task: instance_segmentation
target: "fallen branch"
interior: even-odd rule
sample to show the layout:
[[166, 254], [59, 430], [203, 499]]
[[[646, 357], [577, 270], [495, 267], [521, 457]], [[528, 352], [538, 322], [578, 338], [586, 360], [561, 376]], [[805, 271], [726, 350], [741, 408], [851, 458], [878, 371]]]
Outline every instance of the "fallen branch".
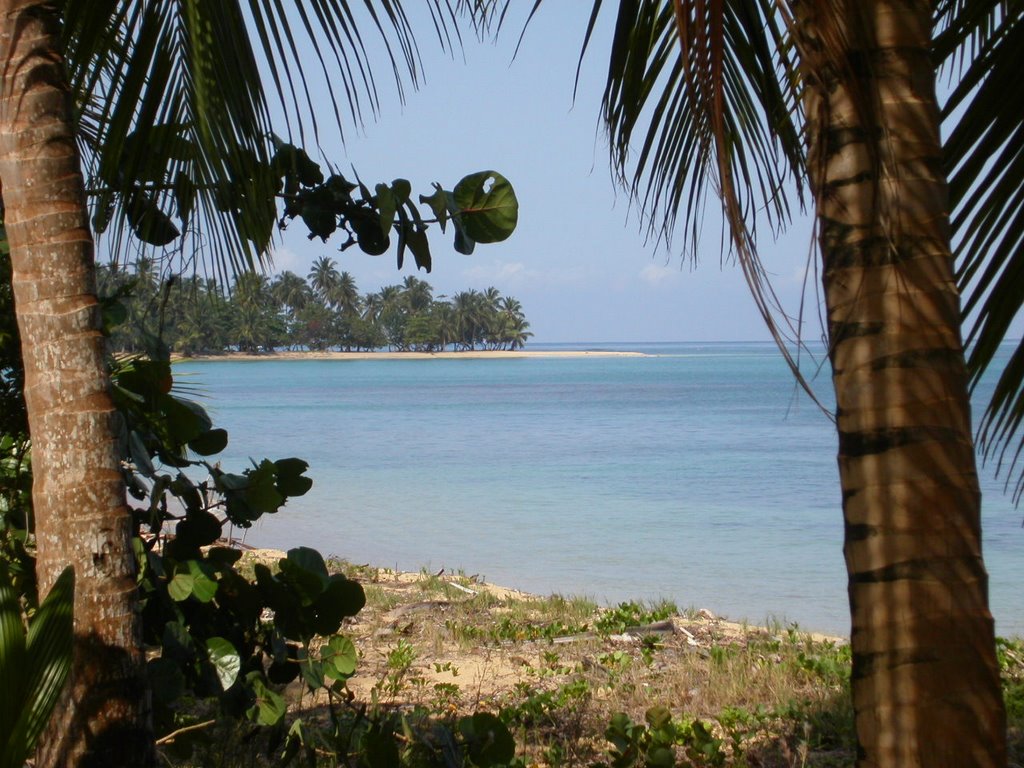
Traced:
[[210, 720], [180, 728], [156, 740], [156, 745], [162, 745], [173, 742], [176, 737], [188, 732], [202, 729], [216, 723], [215, 719]]

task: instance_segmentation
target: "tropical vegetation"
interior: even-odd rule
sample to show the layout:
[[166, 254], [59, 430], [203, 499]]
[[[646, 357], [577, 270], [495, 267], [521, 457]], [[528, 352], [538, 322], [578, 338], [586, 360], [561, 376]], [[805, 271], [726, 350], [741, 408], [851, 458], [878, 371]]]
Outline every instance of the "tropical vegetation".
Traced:
[[[963, 247], [961, 279], [982, 322], [972, 329], [974, 375], [983, 370], [1024, 300], [1019, 281], [1022, 240], [1006, 230], [1021, 214], [1020, 135], [1024, 128], [1020, 80], [1014, 69], [1022, 26], [1020, 3], [977, 0], [929, 2], [624, 0], [618, 6], [602, 109], [615, 172], [648, 217], [653, 235], [668, 238], [680, 221], [694, 255], [708, 198], [716, 196], [730, 250], [743, 271], [758, 307], [788, 358], [787, 337], [799, 340], [806, 320], [781, 308], [758, 250], [758, 228], [779, 231], [806, 199], [812, 200], [821, 289], [818, 302], [833, 378], [851, 620], [852, 692], [859, 765], [1006, 765], [1006, 723], [981, 544], [981, 508], [975, 460], [954, 242]], [[1018, 352], [984, 421], [983, 438], [1005, 446], [1019, 434], [1024, 373]], [[951, 103], [956, 138], [943, 144], [935, 75], [942, 64], [965, 74]], [[586, 46], [603, 3], [594, 0]]]
[[[964, 255], [960, 277], [981, 320], [972, 333], [974, 371], [980, 371], [1024, 299], [1019, 280], [1020, 232], [1020, 152], [1019, 4], [992, 0], [926, 2], [699, 2], [623, 0], [619, 5], [605, 104], [616, 168], [661, 232], [681, 216], [695, 240], [707, 190], [718, 192], [737, 256], [766, 317], [787, 332], [757, 253], [754, 220], [765, 213], [772, 228], [786, 223], [793, 200], [807, 191], [815, 204], [825, 322], [834, 377], [852, 621], [852, 696], [861, 765], [1006, 765], [1006, 720], [980, 544], [980, 513], [950, 221]], [[301, 3], [293, 16], [281, 4], [6, 1], [1, 3], [0, 166], [22, 350], [35, 485], [33, 505], [40, 583], [45, 592], [69, 562], [75, 565], [76, 658], [70, 688], [38, 756], [39, 764], [148, 765], [154, 761], [142, 650], [132, 515], [125, 503], [127, 448], [110, 389], [100, 332], [90, 227], [130, 233], [157, 248], [190, 241], [189, 256], [210, 257], [223, 273], [258, 262], [280, 220], [300, 218], [315, 236], [335, 233], [370, 254], [385, 251], [390, 237], [427, 267], [424, 223], [409, 210], [407, 182], [367, 188], [339, 177], [317, 178], [294, 146], [274, 139], [259, 61], [269, 62], [269, 81], [286, 111], [306, 93], [293, 29], [308, 31], [320, 62], [341, 73], [336, 101], [359, 118], [377, 99], [348, 3]], [[998, 391], [985, 436], [997, 447], [1014, 441], [1021, 418], [1024, 363], [1015, 358]], [[459, 215], [487, 186], [475, 182], [427, 197], [439, 227], [454, 211], [456, 249], [466, 251], [494, 235], [484, 226], [474, 238]], [[958, 129], [943, 149], [934, 81], [938, 60], [963, 66]], [[407, 20], [394, 1], [372, 18], [392, 56], [415, 77], [418, 63]], [[335, 581], [301, 552], [287, 570], [308, 606]], [[186, 557], [171, 570], [178, 595], [201, 602], [209, 593], [209, 574]], [[218, 642], [193, 651], [223, 685], [234, 665], [233, 655]], [[459, 728], [471, 759], [498, 729], [485, 717]], [[230, 478], [221, 491], [265, 490], [274, 465], [244, 482]], [[449, 4], [434, 2], [438, 38], [450, 41]], [[77, 142], [84, 150], [95, 214], [88, 216]], [[640, 730], [619, 719], [615, 731], [625, 749]], [[211, 535], [210, 521], [200, 513], [191, 543]], [[62, 53], [67, 53], [73, 98], [68, 100]], [[284, 602], [270, 573], [264, 589]], [[656, 712], [645, 736], [667, 724]], [[274, 702], [251, 679], [259, 703]]]
[[[223, 274], [259, 266], [277, 228], [296, 218], [322, 239], [335, 233], [367, 253], [383, 253], [393, 241], [400, 262], [407, 251], [423, 269], [431, 266], [427, 228], [449, 226], [461, 253], [507, 236], [515, 224], [515, 197], [508, 182], [488, 170], [465, 178], [449, 190], [436, 184], [432, 195], [418, 197], [433, 215], [422, 216], [402, 178], [371, 188], [335, 173], [325, 174], [299, 148], [276, 137], [267, 92], [276, 98], [285, 116], [278, 133], [316, 140], [316, 107], [297, 96], [308, 91], [298, 59], [299, 40], [320, 59], [337, 90], [333, 117], [340, 126], [343, 111], [358, 121], [377, 110], [377, 90], [360, 27], [372, 29], [389, 56], [399, 90], [419, 78], [419, 55], [408, 19], [397, 2], [367, 3], [360, 18], [347, 3], [154, 2], [87, 0], [57, 4], [35, 0], [4, 0], [0, 5], [0, 172], [31, 439], [34, 542], [40, 589], [49, 590], [68, 563], [75, 567], [75, 659], [71, 679], [36, 755], [38, 766], [89, 764], [147, 766], [155, 761], [137, 590], [137, 563], [122, 467], [121, 421], [111, 394], [96, 288], [93, 230], [106, 232], [118, 253], [136, 238], [148, 247], [178, 248]], [[463, 10], [476, 22], [478, 2], [429, 3], [436, 38], [448, 49], [460, 45]], [[478, 228], [462, 215], [467, 208], [483, 214], [492, 221]]]
[[334, 259], [324, 256], [315, 261], [306, 279], [288, 270], [271, 278], [259, 273], [242, 272], [225, 288], [214, 278], [174, 276], [161, 280], [150, 259], [139, 259], [133, 271], [108, 265], [98, 267], [99, 295], [119, 298], [118, 305], [126, 320], [111, 330], [111, 347], [114, 352], [135, 353], [151, 350], [157, 343], [173, 353], [187, 356], [219, 354], [234, 351], [257, 354], [283, 350], [403, 351], [434, 352], [449, 350], [513, 350], [522, 348], [532, 335], [519, 300], [503, 295], [495, 288], [462, 290], [451, 297], [435, 297], [430, 283], [411, 275], [402, 282], [362, 295], [350, 273], [338, 270]]

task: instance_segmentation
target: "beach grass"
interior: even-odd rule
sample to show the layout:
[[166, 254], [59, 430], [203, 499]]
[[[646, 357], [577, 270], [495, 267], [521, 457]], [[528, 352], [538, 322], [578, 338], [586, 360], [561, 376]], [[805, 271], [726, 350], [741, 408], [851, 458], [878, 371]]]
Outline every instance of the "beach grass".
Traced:
[[[849, 697], [850, 653], [845, 638], [811, 634], [794, 625], [750, 626], [670, 603], [628, 602], [602, 608], [589, 598], [559, 595], [539, 597], [491, 585], [461, 573], [435, 572], [404, 573], [332, 560], [330, 566], [363, 583], [368, 605], [344, 628], [360, 652], [357, 673], [346, 682], [346, 699], [333, 703], [346, 718], [400, 718], [406, 751], [437, 743], [438, 733], [454, 733], [458, 718], [483, 710], [499, 716], [515, 737], [517, 766], [643, 766], [647, 751], [669, 742], [679, 766], [854, 766], [853, 712]], [[1000, 640], [1000, 656], [1010, 717], [1011, 748], [1016, 760], [1024, 751], [1020, 734], [1024, 723], [1024, 645], [1015, 640]], [[261, 741], [225, 747], [234, 737], [210, 739], [210, 753], [170, 765], [271, 765]], [[327, 703], [291, 686], [290, 715], [303, 718], [306, 728], [337, 728], [338, 712], [327, 716]], [[313, 753], [318, 765], [356, 765], [356, 758], [339, 752], [327, 736]], [[635, 750], [635, 760], [622, 751], [626, 746]]]

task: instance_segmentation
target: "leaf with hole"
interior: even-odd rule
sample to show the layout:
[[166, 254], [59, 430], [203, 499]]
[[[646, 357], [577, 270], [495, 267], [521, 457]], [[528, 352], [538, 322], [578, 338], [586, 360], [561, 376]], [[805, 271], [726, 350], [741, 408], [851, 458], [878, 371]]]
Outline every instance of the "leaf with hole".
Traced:
[[458, 211], [458, 216], [467, 237], [478, 243], [495, 243], [507, 239], [515, 229], [518, 219], [518, 203], [512, 186], [506, 178], [494, 171], [484, 171], [464, 177], [453, 190], [454, 203]]

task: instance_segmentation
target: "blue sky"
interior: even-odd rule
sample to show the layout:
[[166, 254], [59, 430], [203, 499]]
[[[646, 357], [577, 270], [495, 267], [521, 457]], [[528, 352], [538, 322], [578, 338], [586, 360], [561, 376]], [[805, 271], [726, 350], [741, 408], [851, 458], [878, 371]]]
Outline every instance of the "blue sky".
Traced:
[[[427, 18], [417, 24], [426, 82], [401, 105], [388, 81], [390, 69], [379, 67], [382, 114], [359, 130], [347, 126], [344, 144], [330, 129], [321, 133], [322, 156], [344, 172], [353, 166], [367, 183], [408, 177], [416, 192], [430, 193], [433, 180], [450, 189], [465, 173], [494, 168], [512, 181], [520, 202], [520, 226], [509, 241], [479, 248], [471, 257], [454, 252], [450, 235], [433, 237], [434, 272], [420, 274], [441, 294], [492, 286], [521, 300], [538, 342], [745, 340], [769, 339], [737, 266], [721, 260], [720, 217], [709, 207], [697, 269], [681, 250], [682, 236], [671, 250], [645, 242], [642, 223], [626, 196], [612, 183], [605, 138], [597, 120], [606, 55], [609, 46], [611, 14], [606, 13], [584, 64], [575, 104], [573, 100], [574, 76], [590, 3], [550, 2], [535, 16], [516, 59], [511, 60], [523, 17], [511, 18], [496, 45], [467, 39], [463, 56], [451, 57], [440, 51]], [[398, 273], [393, 254], [370, 258], [354, 248], [338, 254], [339, 241], [308, 241], [296, 225], [274, 249], [274, 269], [306, 274], [313, 259], [326, 254], [354, 276], [363, 293], [399, 281], [416, 270], [410, 262]], [[809, 221], [797, 221], [783, 240], [761, 242], [763, 259], [786, 306], [798, 311], [809, 247]], [[820, 335], [812, 276], [806, 312], [811, 321], [806, 335], [813, 340]]]

